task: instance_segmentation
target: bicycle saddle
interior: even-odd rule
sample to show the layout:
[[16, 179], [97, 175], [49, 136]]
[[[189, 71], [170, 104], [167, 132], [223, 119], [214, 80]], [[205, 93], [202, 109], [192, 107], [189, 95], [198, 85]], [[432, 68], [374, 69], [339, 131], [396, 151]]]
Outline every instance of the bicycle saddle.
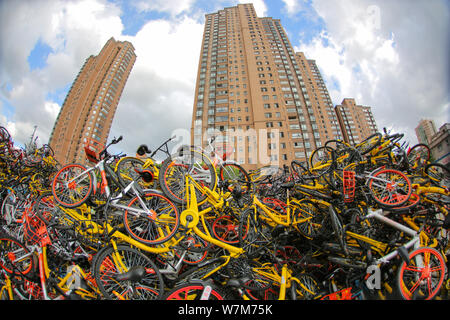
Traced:
[[128, 281], [137, 282], [141, 281], [146, 274], [146, 271], [145, 267], [141, 266], [132, 266], [134, 267], [130, 267], [129, 271], [126, 272], [122, 274], [119, 274], [114, 278], [118, 281]]
[[281, 184], [281, 187], [287, 189], [292, 189], [295, 185], [294, 181], [289, 181], [291, 182], [288, 182]]
[[141, 156], [145, 155], [147, 153], [151, 153], [151, 150], [148, 149], [147, 145], [143, 144], [139, 146], [137, 150], [137, 154]]

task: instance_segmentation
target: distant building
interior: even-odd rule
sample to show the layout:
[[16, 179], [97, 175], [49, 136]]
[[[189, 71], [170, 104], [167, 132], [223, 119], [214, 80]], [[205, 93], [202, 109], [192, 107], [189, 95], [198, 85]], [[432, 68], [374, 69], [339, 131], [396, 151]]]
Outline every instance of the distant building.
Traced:
[[419, 142], [419, 143], [423, 143], [429, 145], [431, 141], [433, 136], [437, 133], [436, 127], [433, 121], [433, 120], [422, 119], [419, 123], [417, 127], [415, 129], [416, 135]]
[[340, 126], [343, 138], [344, 141], [353, 145], [360, 143], [366, 138], [374, 133], [378, 132], [377, 126], [370, 107], [366, 106], [357, 105], [353, 98], [345, 98], [340, 105], [335, 106], [335, 110]]
[[133, 45], [127, 41], [123, 42], [110, 38], [97, 56], [88, 57], [73, 83], [67, 95], [56, 120], [49, 141], [50, 145], [55, 153], [55, 158], [62, 164], [77, 162], [82, 163], [86, 162], [84, 143], [88, 138], [102, 145], [106, 144], [113, 118], [126, 82], [136, 59]]
[[436, 162], [441, 163], [450, 167], [450, 123], [445, 123], [447, 124], [442, 125], [437, 133], [433, 135], [430, 143], [429, 144], [431, 151], [433, 159]]

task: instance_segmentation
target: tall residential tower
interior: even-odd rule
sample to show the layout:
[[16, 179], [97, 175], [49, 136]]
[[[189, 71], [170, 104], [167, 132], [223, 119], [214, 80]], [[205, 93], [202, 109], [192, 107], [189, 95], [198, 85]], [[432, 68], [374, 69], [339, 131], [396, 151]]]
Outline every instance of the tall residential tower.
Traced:
[[110, 38], [97, 56], [88, 57], [73, 83], [67, 95], [57, 118], [50, 137], [49, 143], [55, 153], [55, 158], [62, 164], [75, 162], [86, 163], [84, 148], [85, 139], [90, 139], [102, 145], [106, 143], [115, 112], [121, 95], [136, 58], [133, 45], [126, 41], [117, 41], [113, 38]]
[[272, 162], [278, 165], [289, 164], [294, 159], [305, 161], [311, 152], [329, 139], [341, 138], [340, 128], [330, 99], [315, 62], [306, 59], [303, 53], [295, 53], [279, 20], [268, 17], [258, 18], [252, 4], [238, 4], [237, 6], [225, 8], [215, 13], [207, 14], [206, 18], [197, 76], [191, 131], [192, 144], [204, 146], [208, 135], [225, 134], [219, 138], [233, 147], [234, 152], [233, 157], [247, 169], [253, 169]]
[[433, 137], [437, 132], [435, 124], [433, 120], [425, 119], [421, 119], [418, 125], [415, 129], [416, 135], [419, 142], [419, 143], [430, 144], [432, 140]]
[[340, 125], [344, 141], [353, 145], [360, 143], [366, 138], [375, 133], [378, 132], [378, 129], [370, 107], [366, 106], [357, 105], [353, 98], [345, 98], [340, 105], [336, 105], [335, 109]]

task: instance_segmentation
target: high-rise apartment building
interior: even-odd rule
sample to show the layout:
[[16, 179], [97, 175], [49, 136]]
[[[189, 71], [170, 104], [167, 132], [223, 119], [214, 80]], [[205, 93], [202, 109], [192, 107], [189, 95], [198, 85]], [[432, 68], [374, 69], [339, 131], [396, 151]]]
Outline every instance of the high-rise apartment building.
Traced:
[[419, 143], [430, 144], [432, 140], [432, 138], [437, 132], [436, 127], [433, 121], [434, 120], [422, 119], [419, 123], [417, 127], [415, 129], [416, 135], [419, 142]]
[[360, 143], [366, 138], [375, 133], [378, 132], [378, 129], [370, 107], [366, 106], [357, 105], [353, 98], [345, 98], [341, 103], [335, 107], [336, 114], [340, 125], [343, 138], [344, 141], [353, 145]]
[[280, 165], [289, 164], [294, 158], [304, 162], [314, 149], [324, 144], [326, 140], [340, 138], [339, 125], [327, 91], [314, 60], [307, 60], [302, 53], [295, 53], [279, 20], [268, 17], [258, 18], [252, 4], [238, 4], [237, 6], [225, 8], [215, 13], [207, 14], [206, 18], [199, 63], [192, 120], [191, 135], [192, 143], [204, 147], [207, 136], [222, 133], [220, 140], [232, 146], [234, 151], [232, 157], [249, 170], [270, 163]]
[[110, 38], [97, 56], [88, 57], [73, 83], [60, 110], [50, 137], [49, 143], [55, 153], [55, 158], [63, 164], [75, 162], [82, 163], [86, 162], [84, 147], [85, 140], [89, 139], [101, 145], [105, 145], [108, 137], [113, 118], [126, 82], [135, 62], [136, 58], [133, 45], [127, 41], [117, 41], [113, 38]]

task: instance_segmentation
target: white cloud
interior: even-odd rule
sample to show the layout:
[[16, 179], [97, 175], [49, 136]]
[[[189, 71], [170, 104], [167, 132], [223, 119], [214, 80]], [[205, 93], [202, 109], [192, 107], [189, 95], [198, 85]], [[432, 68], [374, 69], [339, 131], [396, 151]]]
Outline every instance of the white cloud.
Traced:
[[[117, 40], [129, 40], [136, 49], [137, 59], [126, 84], [111, 129], [110, 136], [125, 135], [121, 147], [131, 154], [140, 143], [147, 143], [151, 146], [164, 140], [177, 128], [190, 128], [193, 97], [203, 30], [203, 23], [183, 15], [173, 16], [166, 20], [151, 20], [140, 29], [135, 36], [122, 36], [123, 27], [120, 17], [120, 8], [104, 0], [86, 1], [35, 1], [2, 1], [2, 8], [10, 12], [9, 17], [0, 12], [2, 39], [8, 48], [8, 55], [4, 54], [0, 57], [0, 81], [2, 96], [15, 108], [13, 118], [7, 119], [5, 115], [0, 118], [1, 124], [7, 124], [15, 141], [23, 145], [27, 142], [35, 125], [39, 126], [37, 132], [42, 143], [47, 142], [60, 106], [47, 95], [71, 84], [84, 62], [89, 56], [98, 54], [104, 44], [112, 36]], [[30, 70], [27, 59], [38, 40], [51, 47], [52, 51], [46, 59], [46, 65], [38, 69]], [[160, 1], [151, 3], [153, 10], [170, 12], [174, 14], [187, 10], [192, 1]]]
[[251, 3], [253, 4], [255, 11], [258, 17], [263, 17], [267, 16], [268, 9], [264, 1], [265, 0], [239, 0], [238, 2], [242, 4]]
[[[119, 17], [120, 11], [117, 7], [103, 0], [93, 1], [57, 1], [51, 0], [15, 1], [7, 0], [1, 2], [0, 19], [0, 26], [2, 42], [0, 58], [0, 84], [2, 88], [11, 88], [4, 97], [15, 109], [15, 113], [12, 119], [8, 119], [14, 126], [10, 125], [14, 132], [13, 136], [18, 142], [23, 144], [29, 136], [33, 127], [37, 124], [41, 139], [48, 139], [56, 116], [56, 104], [52, 101], [48, 101], [47, 94], [63, 88], [74, 79], [86, 59], [89, 55], [98, 53], [105, 42], [112, 36], [120, 37], [123, 26]], [[30, 70], [27, 59], [34, 47], [39, 40], [51, 47], [52, 51], [47, 57], [45, 67], [38, 69]]]
[[287, 13], [289, 16], [293, 16], [305, 9], [305, 0], [282, 0], [285, 6], [285, 9]]
[[438, 1], [379, 1], [376, 6], [369, 1], [361, 1], [357, 2], [345, 0], [337, 1], [313, 0], [313, 7], [325, 23], [327, 29], [308, 43], [299, 43], [294, 49], [304, 52], [308, 58], [315, 59], [325, 80], [334, 104], [338, 104], [346, 97], [354, 97], [357, 103], [371, 106], [380, 129], [385, 126], [406, 134], [408, 140], [416, 142], [414, 129], [421, 118], [433, 118], [437, 126], [449, 121], [450, 114], [448, 97], [449, 79], [448, 75], [449, 65], [448, 58], [449, 38], [448, 11], [443, 3]]
[[133, 4], [139, 11], [143, 12], [154, 11], [163, 12], [167, 12], [173, 15], [178, 15], [184, 11], [188, 11], [192, 6], [195, 0], [169, 0], [171, 1], [163, 0], [154, 0], [150, 1], [140, 0], [133, 3]]
[[183, 17], [172, 20], [156, 20], [150, 21], [133, 37], [125, 38], [134, 44], [137, 59], [123, 92], [111, 130], [111, 136], [124, 135], [124, 148], [127, 153], [133, 153], [139, 144], [145, 143], [154, 149], [177, 129], [181, 128], [189, 130], [190, 128], [195, 86], [203, 29], [203, 24], [187, 17]]

